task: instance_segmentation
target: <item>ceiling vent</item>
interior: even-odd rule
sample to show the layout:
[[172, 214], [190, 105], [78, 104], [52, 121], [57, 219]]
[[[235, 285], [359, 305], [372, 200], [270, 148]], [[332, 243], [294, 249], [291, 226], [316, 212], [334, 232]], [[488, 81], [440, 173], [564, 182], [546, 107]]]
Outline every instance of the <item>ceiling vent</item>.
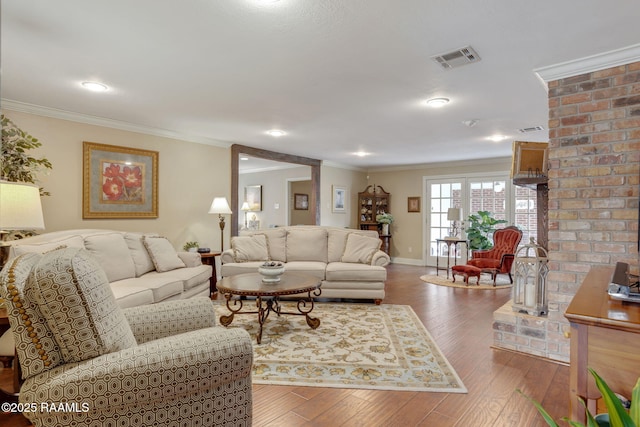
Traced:
[[526, 133], [540, 131], [544, 130], [544, 127], [540, 126], [532, 126], [534, 127], [530, 127], [519, 129], [518, 131], [521, 133]]
[[477, 62], [481, 59], [475, 50], [470, 45], [457, 50], [439, 55], [431, 57], [445, 69], [449, 69], [472, 63]]

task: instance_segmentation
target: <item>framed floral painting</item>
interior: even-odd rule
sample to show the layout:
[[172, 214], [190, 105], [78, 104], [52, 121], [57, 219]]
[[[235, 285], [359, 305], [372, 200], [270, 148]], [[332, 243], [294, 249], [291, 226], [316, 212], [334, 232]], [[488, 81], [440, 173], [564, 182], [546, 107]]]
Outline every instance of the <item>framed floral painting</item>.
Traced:
[[142, 218], [158, 218], [158, 152], [146, 150], [88, 142], [83, 142], [83, 219]]

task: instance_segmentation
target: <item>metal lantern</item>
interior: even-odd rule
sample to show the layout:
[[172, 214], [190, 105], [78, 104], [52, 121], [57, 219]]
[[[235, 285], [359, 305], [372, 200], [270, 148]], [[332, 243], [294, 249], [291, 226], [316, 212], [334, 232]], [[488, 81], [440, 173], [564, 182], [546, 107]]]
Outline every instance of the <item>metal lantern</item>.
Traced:
[[530, 238], [530, 244], [522, 246], [516, 253], [513, 266], [514, 283], [512, 296], [513, 310], [539, 316], [548, 312], [546, 290], [546, 281], [549, 269], [548, 266], [548, 253], [544, 248], [536, 244], [534, 238]]

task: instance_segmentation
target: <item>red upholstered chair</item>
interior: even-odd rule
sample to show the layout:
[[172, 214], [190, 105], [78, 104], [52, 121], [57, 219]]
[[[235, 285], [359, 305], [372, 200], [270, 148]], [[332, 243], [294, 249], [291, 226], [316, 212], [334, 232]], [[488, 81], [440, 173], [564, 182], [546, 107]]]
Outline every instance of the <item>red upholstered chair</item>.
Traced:
[[516, 250], [522, 238], [522, 231], [513, 225], [505, 228], [496, 230], [493, 235], [494, 245], [492, 249], [486, 250], [478, 250], [472, 251], [472, 259], [468, 260], [468, 264], [482, 269], [484, 272], [492, 274], [493, 285], [496, 286], [496, 276], [499, 274], [508, 274], [511, 283], [514, 283], [511, 274], [511, 269], [514, 259]]

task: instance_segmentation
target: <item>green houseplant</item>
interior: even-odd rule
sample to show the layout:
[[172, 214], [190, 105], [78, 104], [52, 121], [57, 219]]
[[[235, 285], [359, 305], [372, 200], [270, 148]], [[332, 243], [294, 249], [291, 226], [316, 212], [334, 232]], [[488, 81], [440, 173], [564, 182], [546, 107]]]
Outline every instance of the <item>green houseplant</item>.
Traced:
[[199, 243], [196, 241], [189, 241], [184, 244], [183, 249], [185, 251], [189, 251], [193, 252], [199, 248]]
[[468, 219], [469, 225], [465, 230], [467, 238], [469, 241], [469, 249], [474, 250], [491, 249], [493, 245], [491, 238], [491, 236], [495, 230], [495, 225], [506, 223], [508, 221], [495, 219], [489, 211], [479, 211], [475, 214], [469, 215]]
[[[2, 125], [1, 148], [2, 165], [0, 175], [0, 179], [11, 182], [24, 182], [37, 184], [36, 173], [43, 169], [52, 169], [52, 165], [45, 157], [37, 158], [29, 154], [29, 150], [37, 148], [42, 145], [37, 139], [22, 130], [4, 115], [0, 115], [1, 125]], [[41, 195], [49, 195], [49, 193], [40, 188]]]
[[[617, 427], [640, 427], [640, 378], [636, 383], [632, 391], [631, 402], [631, 406], [628, 413], [623, 406], [620, 400], [605, 382], [593, 369], [589, 368], [589, 371], [594, 378], [597, 386], [602, 396], [608, 412], [609, 420], [605, 421], [597, 420], [586, 408], [587, 422], [586, 427], [602, 427], [606, 426]], [[523, 393], [518, 389], [516, 391], [524, 396], [532, 402], [550, 427], [559, 427], [559, 425], [538, 402]], [[566, 416], [562, 419], [573, 427], [585, 427], [583, 424], [569, 420]]]

